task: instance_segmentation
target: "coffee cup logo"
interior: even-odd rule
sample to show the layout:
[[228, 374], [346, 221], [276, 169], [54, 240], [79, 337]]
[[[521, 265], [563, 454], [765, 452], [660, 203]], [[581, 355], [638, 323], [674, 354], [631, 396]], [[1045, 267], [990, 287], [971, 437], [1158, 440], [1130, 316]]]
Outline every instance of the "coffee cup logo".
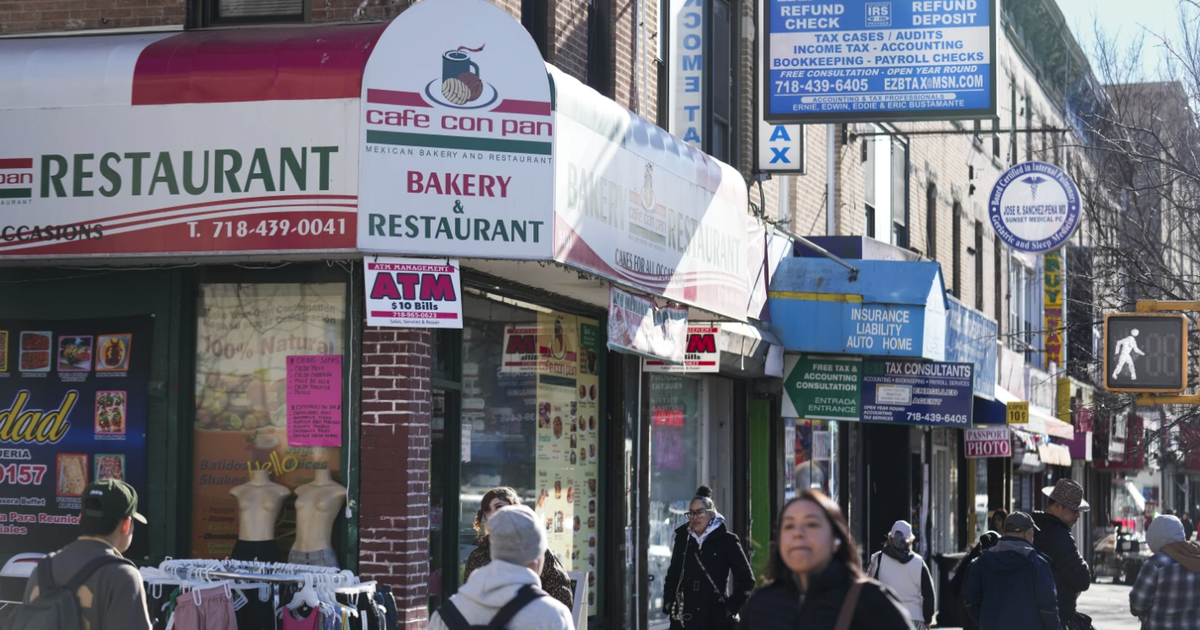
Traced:
[[482, 52], [485, 47], [471, 48], [464, 46], [444, 52], [442, 56], [442, 75], [440, 81], [435, 80], [427, 87], [426, 94], [438, 103], [446, 106], [464, 109], [473, 109], [486, 107], [497, 101], [497, 94], [494, 88], [482, 80], [479, 64], [472, 60], [472, 54]]

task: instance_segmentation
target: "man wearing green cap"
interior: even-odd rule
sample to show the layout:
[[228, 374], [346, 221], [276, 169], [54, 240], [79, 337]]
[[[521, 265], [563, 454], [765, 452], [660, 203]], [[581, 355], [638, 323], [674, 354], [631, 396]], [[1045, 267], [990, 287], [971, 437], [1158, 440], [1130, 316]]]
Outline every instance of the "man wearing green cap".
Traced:
[[[81, 572], [94, 568], [75, 593], [89, 630], [150, 630], [151, 626], [141, 577], [134, 565], [121, 555], [132, 545], [134, 528], [133, 520], [146, 524], [146, 518], [137, 512], [138, 495], [131, 486], [119, 480], [105, 479], [90, 484], [84, 491], [79, 538], [49, 558], [52, 579], [55, 585], [67, 585], [74, 578], [84, 577]], [[37, 600], [41, 592], [40, 565], [27, 584], [24, 600], [28, 605]], [[110, 562], [97, 561], [102, 558], [111, 558]]]

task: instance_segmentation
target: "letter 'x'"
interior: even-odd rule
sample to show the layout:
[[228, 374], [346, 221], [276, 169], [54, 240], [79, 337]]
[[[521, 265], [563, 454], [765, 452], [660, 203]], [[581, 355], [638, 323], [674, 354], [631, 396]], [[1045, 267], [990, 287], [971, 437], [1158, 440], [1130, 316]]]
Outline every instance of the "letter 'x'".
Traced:
[[770, 147], [773, 154], [773, 156], [769, 163], [773, 164], [779, 162], [790, 163], [790, 159], [786, 155], [791, 147], [778, 148]]

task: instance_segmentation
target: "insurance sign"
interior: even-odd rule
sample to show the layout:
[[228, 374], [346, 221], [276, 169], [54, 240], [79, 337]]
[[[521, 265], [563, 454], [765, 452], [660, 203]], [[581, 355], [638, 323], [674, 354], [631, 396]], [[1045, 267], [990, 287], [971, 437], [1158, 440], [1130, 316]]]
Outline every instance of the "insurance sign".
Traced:
[[878, 121], [982, 118], [995, 115], [995, 0], [848, 1], [844, 0], [769, 0], [764, 77], [765, 119], [771, 122], [840, 122], [859, 119]]

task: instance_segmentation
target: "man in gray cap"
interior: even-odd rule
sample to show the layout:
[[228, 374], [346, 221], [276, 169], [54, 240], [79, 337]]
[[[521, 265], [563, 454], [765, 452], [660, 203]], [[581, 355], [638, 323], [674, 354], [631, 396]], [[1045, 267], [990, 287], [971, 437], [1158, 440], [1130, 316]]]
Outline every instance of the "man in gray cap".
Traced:
[[972, 563], [963, 597], [969, 616], [978, 623], [981, 630], [1059, 630], [1060, 625], [1054, 581], [1048, 561], [1034, 548], [1033, 541], [1038, 529], [1030, 515], [1017, 511], [1006, 517], [1003, 527], [1003, 536], [999, 541]]
[[540, 582], [547, 542], [545, 532], [534, 512], [524, 505], [512, 505], [496, 510], [488, 519], [492, 562], [474, 571], [464, 585], [434, 614], [429, 623], [429, 630], [469, 630], [471, 625], [526, 630], [572, 630], [575, 626], [569, 609], [540, 589]]
[[1080, 594], [1091, 587], [1091, 569], [1080, 553], [1071, 530], [1084, 512], [1090, 511], [1090, 506], [1084, 499], [1084, 490], [1080, 484], [1070, 479], [1059, 479], [1055, 486], [1043, 488], [1043, 492], [1048, 498], [1046, 512], [1033, 512], [1034, 520], [1038, 527], [1033, 546], [1050, 560], [1057, 590], [1059, 614], [1064, 630], [1086, 630], [1092, 627], [1091, 618], [1077, 611], [1077, 601]]
[[151, 626], [141, 577], [135, 565], [122, 555], [132, 545], [135, 521], [145, 524], [146, 518], [138, 513], [138, 495], [128, 483], [113, 479], [105, 479], [88, 484], [83, 494], [79, 538], [40, 562], [27, 584], [23, 605], [18, 612], [12, 628], [62, 627], [53, 623], [59, 614], [73, 615], [76, 608], [91, 630], [150, 630]]

